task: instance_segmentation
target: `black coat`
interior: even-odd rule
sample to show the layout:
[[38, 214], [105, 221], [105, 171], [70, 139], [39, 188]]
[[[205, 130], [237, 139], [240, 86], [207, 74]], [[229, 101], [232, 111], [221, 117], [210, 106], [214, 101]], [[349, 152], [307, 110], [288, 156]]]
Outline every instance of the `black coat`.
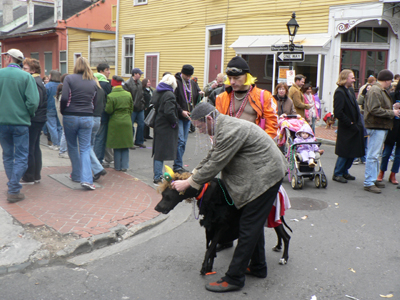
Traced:
[[339, 86], [336, 90], [334, 96], [334, 115], [338, 120], [337, 138], [335, 152], [339, 157], [352, 158], [362, 157], [365, 155], [364, 134], [364, 130], [359, 109], [354, 92], [354, 90]]
[[177, 73], [175, 76], [177, 83], [177, 87], [175, 90], [176, 99], [178, 106], [179, 119], [185, 120], [187, 119], [182, 116], [182, 111], [187, 111], [191, 112], [197, 103], [199, 99], [199, 94], [201, 91], [199, 87], [195, 81], [191, 80], [190, 79], [191, 85], [191, 99], [190, 103], [186, 103], [186, 99], [187, 96], [189, 102], [190, 97], [189, 93], [187, 93], [185, 98], [185, 94], [184, 85], [181, 77], [181, 73]]
[[[394, 146], [395, 142], [400, 148], [400, 119], [393, 118], [393, 129], [389, 130], [386, 138], [385, 143], [386, 144], [390, 146]], [[397, 101], [395, 100], [400, 100], [400, 90], [390, 94], [393, 104]]]
[[162, 161], [167, 160], [175, 160], [176, 158], [178, 142], [178, 107], [174, 93], [171, 91], [167, 91], [159, 92], [155, 91], [152, 97], [151, 104], [155, 105], [156, 111], [157, 111], [156, 116], [154, 129], [153, 150], [152, 155], [154, 155], [154, 159]]
[[36, 82], [39, 94], [39, 104], [34, 117], [31, 118], [31, 122], [35, 122], [39, 123], [46, 122], [47, 120], [47, 94], [46, 89], [39, 75], [34, 78]]

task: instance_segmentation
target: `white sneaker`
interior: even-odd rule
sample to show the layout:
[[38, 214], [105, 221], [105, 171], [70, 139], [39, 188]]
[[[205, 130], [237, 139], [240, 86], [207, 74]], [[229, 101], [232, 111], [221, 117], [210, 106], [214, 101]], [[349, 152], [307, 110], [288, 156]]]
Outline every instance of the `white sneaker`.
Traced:
[[49, 149], [57, 151], [61, 150], [60, 149], [60, 147], [56, 145], [51, 145], [53, 146], [49, 146]]
[[69, 159], [69, 157], [68, 153], [64, 152], [65, 153], [59, 153], [59, 158], [62, 158]]

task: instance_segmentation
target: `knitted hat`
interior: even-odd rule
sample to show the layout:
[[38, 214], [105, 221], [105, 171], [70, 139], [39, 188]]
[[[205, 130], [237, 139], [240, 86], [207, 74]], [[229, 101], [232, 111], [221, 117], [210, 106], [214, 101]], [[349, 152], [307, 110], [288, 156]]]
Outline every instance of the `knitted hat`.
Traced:
[[203, 118], [208, 115], [212, 112], [216, 110], [215, 107], [207, 102], [200, 102], [200, 103], [196, 105], [191, 114], [191, 119], [194, 120], [198, 120]]
[[[248, 64], [247, 63], [243, 58], [239, 56], [234, 56], [228, 64], [227, 66], [226, 73], [229, 76], [236, 76], [243, 75], [247, 73], [250, 73], [250, 69]], [[236, 68], [237, 70], [234, 69]]]
[[378, 81], [389, 81], [393, 80], [394, 76], [392, 72], [390, 70], [384, 69], [379, 72], [377, 77]]
[[187, 65], [183, 65], [181, 72], [182, 73], [189, 76], [193, 75], [194, 71], [194, 67], [190, 65], [186, 64]]
[[113, 86], [118, 86], [122, 84], [123, 80], [124, 81], [122, 77], [115, 75], [112, 77], [111, 86], [115, 87]]

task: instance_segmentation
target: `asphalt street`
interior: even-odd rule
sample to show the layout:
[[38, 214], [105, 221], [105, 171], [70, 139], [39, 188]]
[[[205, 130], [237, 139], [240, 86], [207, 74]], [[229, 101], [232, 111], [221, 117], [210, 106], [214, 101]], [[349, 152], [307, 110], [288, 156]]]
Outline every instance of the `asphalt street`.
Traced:
[[[219, 253], [213, 266], [217, 274], [203, 277], [199, 274], [205, 251], [205, 234], [192, 213], [184, 223], [174, 229], [152, 236], [137, 244], [132, 243], [129, 248], [118, 248], [99, 259], [98, 250], [87, 255], [86, 263], [80, 266], [69, 264], [54, 265], [0, 277], [0, 300], [74, 299], [252, 299], [309, 300], [315, 295], [317, 299], [357, 299], [362, 300], [385, 299], [380, 296], [394, 295], [391, 299], [400, 299], [400, 286], [399, 215], [400, 211], [399, 190], [386, 181], [386, 187], [380, 196], [363, 191], [364, 164], [351, 167], [351, 174], [357, 177], [356, 181], [344, 185], [331, 180], [333, 167], [336, 159], [333, 146], [322, 145], [326, 152], [322, 157], [323, 166], [329, 182], [327, 189], [317, 189], [312, 181], [306, 180], [303, 190], [293, 190], [286, 177], [283, 184], [291, 199], [293, 208], [286, 212], [286, 221], [293, 230], [289, 253], [290, 258], [287, 265], [278, 265], [280, 254], [270, 250], [276, 243], [275, 231], [266, 228], [266, 253], [268, 265], [268, 277], [264, 279], [248, 277], [244, 288], [240, 291], [227, 294], [215, 294], [204, 290], [204, 284], [219, 279], [226, 271], [233, 253], [233, 248]], [[152, 184], [152, 168], [151, 149], [130, 150], [130, 172], [147, 183]], [[196, 152], [196, 140], [191, 133], [184, 159], [188, 169], [192, 169], [206, 153], [200, 151]], [[189, 211], [191, 203], [179, 204]], [[110, 247], [122, 247], [118, 244]], [[162, 223], [159, 227], [168, 226]]]

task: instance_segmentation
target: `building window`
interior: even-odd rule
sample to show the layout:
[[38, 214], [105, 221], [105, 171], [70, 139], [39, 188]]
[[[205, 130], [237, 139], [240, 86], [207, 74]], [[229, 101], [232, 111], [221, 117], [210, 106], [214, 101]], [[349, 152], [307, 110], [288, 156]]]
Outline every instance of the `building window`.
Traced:
[[39, 53], [37, 52], [32, 52], [34, 53], [30, 53], [30, 57], [33, 59], [35, 59], [39, 60]]
[[129, 76], [131, 75], [131, 72], [134, 66], [134, 60], [135, 36], [124, 36], [123, 39], [123, 43], [122, 47], [123, 53], [123, 57], [122, 64], [123, 62], [122, 70], [124, 75]]
[[342, 35], [342, 42], [347, 43], [388, 43], [388, 28], [382, 27], [357, 27]]
[[76, 63], [76, 61], [77, 59], [82, 56], [82, 53], [74, 53], [74, 67]]
[[140, 5], [144, 5], [147, 4], [148, 1], [146, 0], [134, 0], [134, 6]]
[[117, 5], [113, 5], [112, 8], [112, 27], [116, 27], [117, 11]]
[[145, 56], [145, 72], [144, 76], [151, 81], [151, 86], [155, 88], [157, 86], [158, 82], [159, 62], [159, 53], [146, 53]]
[[223, 29], [221, 28], [213, 30], [209, 30], [209, 46], [218, 46], [222, 45], [223, 39]]
[[66, 51], [60, 51], [60, 70], [61, 74], [63, 74], [67, 73], [67, 55]]

